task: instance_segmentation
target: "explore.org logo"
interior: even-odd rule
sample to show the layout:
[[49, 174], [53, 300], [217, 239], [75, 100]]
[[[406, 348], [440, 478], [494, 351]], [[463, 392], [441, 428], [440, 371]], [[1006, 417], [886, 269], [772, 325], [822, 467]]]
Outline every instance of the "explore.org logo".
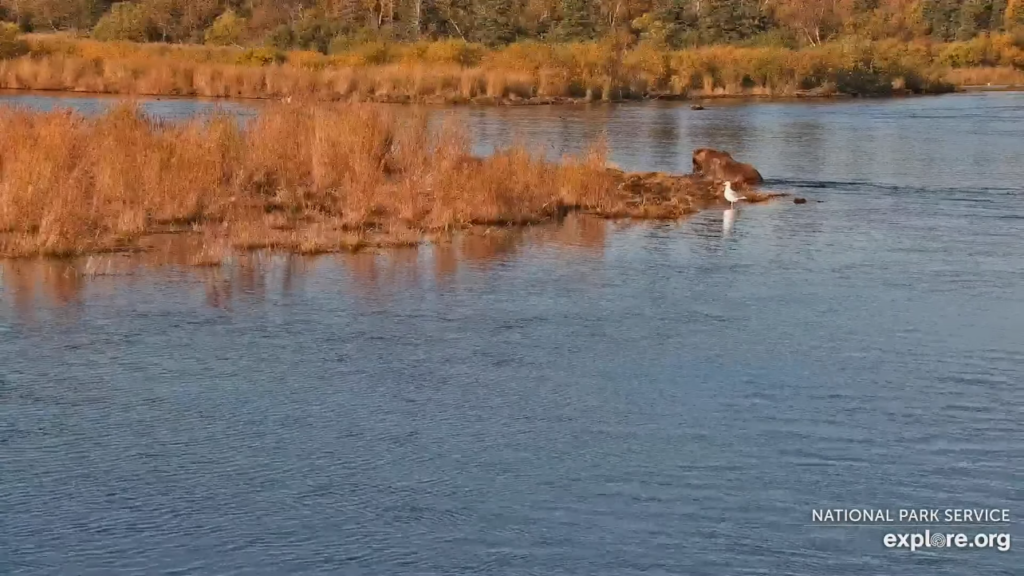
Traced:
[[937, 551], [942, 549], [981, 550], [989, 549], [1004, 552], [1011, 550], [1010, 517], [1009, 510], [996, 508], [969, 509], [965, 508], [849, 508], [812, 509], [812, 526], [850, 527], [896, 527], [909, 529], [905, 531], [887, 531], [882, 538], [883, 545], [890, 549], [903, 549], [911, 551]]
[[888, 548], [906, 548], [910, 550], [951, 548], [966, 549], [985, 549], [989, 548], [1004, 552], [1011, 550], [1011, 538], [1009, 533], [979, 533], [972, 537], [962, 533], [933, 533], [928, 529], [922, 533], [887, 533], [883, 538], [883, 544]]

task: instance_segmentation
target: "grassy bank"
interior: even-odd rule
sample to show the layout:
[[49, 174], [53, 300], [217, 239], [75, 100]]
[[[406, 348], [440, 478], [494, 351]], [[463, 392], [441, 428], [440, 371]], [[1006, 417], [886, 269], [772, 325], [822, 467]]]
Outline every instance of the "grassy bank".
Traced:
[[216, 263], [224, 250], [266, 248], [308, 253], [353, 249], [365, 246], [409, 245], [469, 226], [516, 226], [553, 220], [577, 210], [606, 217], [675, 218], [715, 201], [718, 190], [710, 182], [659, 175], [632, 175], [608, 168], [602, 142], [585, 155], [553, 164], [517, 145], [482, 160], [469, 155], [470, 141], [462, 128], [450, 121], [438, 130], [428, 126], [426, 116], [366, 105], [271, 106], [244, 128], [230, 117], [195, 119], [186, 123], [157, 123], [126, 103], [101, 116], [88, 118], [66, 111], [39, 113], [0, 107], [0, 256], [64, 256], [137, 247], [141, 237], [166, 232], [201, 233], [208, 250], [196, 257]]
[[26, 36], [24, 54], [0, 61], [0, 88], [130, 94], [257, 98], [307, 98], [321, 100], [454, 103], [471, 101], [516, 103], [655, 98], [698, 98], [740, 96], [784, 97], [797, 95], [938, 93], [981, 78], [1017, 78], [1024, 69], [1024, 52], [1010, 36], [982, 36], [969, 42], [949, 43], [847, 40], [799, 50], [721, 46], [672, 51], [641, 44], [628, 47], [608, 42], [565, 44], [520, 43], [494, 50], [461, 41], [363, 44], [328, 56], [317, 52], [281, 52], [271, 49], [92, 41], [56, 35]]
[[995, 86], [1016, 87], [1024, 88], [1024, 70], [1011, 67], [974, 67], [954, 69], [947, 74], [947, 80], [956, 86], [964, 88], [991, 85]]

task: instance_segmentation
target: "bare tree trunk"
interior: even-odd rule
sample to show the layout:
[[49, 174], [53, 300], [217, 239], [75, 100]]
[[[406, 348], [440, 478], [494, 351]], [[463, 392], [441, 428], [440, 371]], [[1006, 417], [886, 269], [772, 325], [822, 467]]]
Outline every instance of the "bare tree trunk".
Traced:
[[467, 41], [464, 35], [459, 28], [457, 24], [453, 19], [449, 18], [449, 22], [452, 24], [456, 31], [462, 39], [463, 41]]
[[445, 14], [445, 18], [452, 26], [459, 35], [462, 40], [466, 42], [466, 37], [461, 31], [452, 15], [452, 12], [450, 3], [446, 3], [444, 10]]
[[417, 40], [420, 38], [422, 28], [421, 23], [421, 18], [422, 0], [415, 0], [415, 19], [414, 23], [415, 29], [415, 36]]

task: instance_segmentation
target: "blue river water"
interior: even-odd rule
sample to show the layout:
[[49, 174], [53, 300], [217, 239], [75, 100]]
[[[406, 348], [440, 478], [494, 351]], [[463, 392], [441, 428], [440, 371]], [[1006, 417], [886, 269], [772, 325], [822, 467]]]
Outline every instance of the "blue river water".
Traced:
[[[1020, 575], [1024, 529], [1024, 93], [987, 93], [910, 99], [807, 103], [713, 104], [701, 113], [673, 104], [450, 109], [469, 123], [481, 153], [519, 137], [560, 156], [607, 134], [614, 162], [626, 169], [688, 171], [693, 147], [721, 147], [762, 170], [769, 188], [809, 199], [708, 211], [676, 224], [628, 224], [572, 218], [564, 227], [502, 232], [423, 249], [312, 258], [250, 254], [215, 270], [175, 266], [173, 246], [162, 252], [171, 264], [151, 265], [116, 256], [71, 262], [0, 262], [0, 574], [777, 575]], [[994, 508], [1009, 510], [1009, 526], [825, 526], [812, 522], [812, 509]], [[886, 548], [884, 535], [924, 531], [1011, 534], [1013, 549]], [[110, 100], [3, 93], [0, 103], [99, 110]], [[171, 118], [203, 113], [214, 104], [173, 99], [146, 102], [149, 112]]]

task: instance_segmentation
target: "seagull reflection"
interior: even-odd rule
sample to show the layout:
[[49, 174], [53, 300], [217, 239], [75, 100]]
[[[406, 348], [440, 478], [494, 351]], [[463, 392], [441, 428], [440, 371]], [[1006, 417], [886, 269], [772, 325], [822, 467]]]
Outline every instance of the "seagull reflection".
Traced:
[[723, 211], [723, 236], [727, 237], [731, 235], [738, 210], [730, 208]]

